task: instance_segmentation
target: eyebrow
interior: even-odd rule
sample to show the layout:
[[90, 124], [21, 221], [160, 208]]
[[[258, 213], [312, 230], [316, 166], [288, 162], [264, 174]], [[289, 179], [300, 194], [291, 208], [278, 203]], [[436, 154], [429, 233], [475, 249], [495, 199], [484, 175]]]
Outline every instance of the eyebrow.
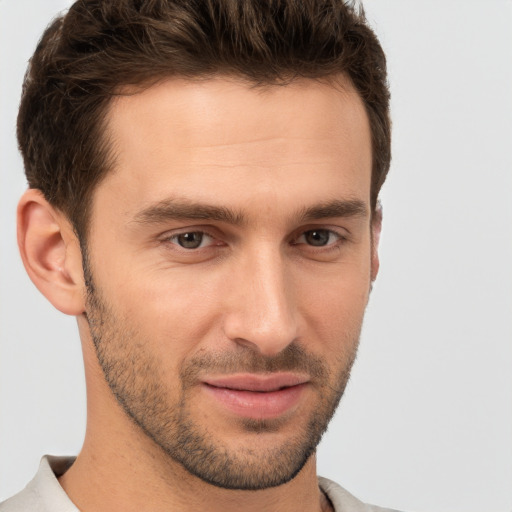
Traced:
[[318, 220], [328, 218], [357, 217], [364, 218], [368, 216], [368, 209], [364, 201], [357, 199], [349, 199], [345, 200], [334, 200], [310, 207], [304, 209], [300, 211], [299, 218], [303, 221], [307, 221]]
[[245, 219], [242, 213], [235, 211], [230, 208], [199, 203], [193, 203], [186, 201], [175, 199], [167, 199], [150, 206], [135, 215], [134, 221], [141, 224], [156, 224], [172, 220], [210, 220], [229, 223], [235, 225], [241, 225], [245, 223]]
[[[148, 207], [135, 214], [134, 222], [141, 224], [155, 224], [162, 223], [172, 220], [202, 220], [217, 221], [239, 226], [246, 224], [247, 220], [242, 212], [225, 207], [199, 203], [194, 203], [178, 199], [166, 199]], [[302, 222], [331, 218], [348, 217], [364, 217], [368, 216], [368, 209], [364, 201], [357, 199], [349, 199], [345, 200], [333, 200], [301, 209], [295, 217]]]

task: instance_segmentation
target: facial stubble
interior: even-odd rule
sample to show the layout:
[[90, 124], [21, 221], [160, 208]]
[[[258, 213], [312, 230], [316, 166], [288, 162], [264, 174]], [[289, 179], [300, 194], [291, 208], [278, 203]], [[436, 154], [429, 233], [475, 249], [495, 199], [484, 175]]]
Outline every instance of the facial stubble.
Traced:
[[[87, 318], [97, 357], [106, 381], [118, 403], [131, 420], [173, 461], [181, 465], [191, 474], [210, 484], [226, 489], [257, 490], [281, 485], [293, 479], [300, 471], [314, 452], [331, 419], [344, 392], [356, 354], [360, 331], [350, 333], [348, 340], [343, 340], [335, 372], [322, 359], [309, 353], [299, 343], [292, 343], [276, 356], [266, 357], [249, 348], [237, 346], [235, 351], [227, 353], [201, 354], [181, 363], [179, 373], [179, 386], [171, 392], [166, 384], [165, 372], [156, 356], [148, 349], [151, 345], [127, 319], [120, 318], [103, 298], [101, 291], [96, 287], [86, 258], [84, 258], [84, 272], [87, 289]], [[236, 426], [245, 435], [259, 437], [256, 443], [243, 443], [243, 447], [235, 450], [222, 443], [215, 431], [194, 421], [191, 412], [193, 394], [197, 389], [199, 375], [204, 373], [227, 374], [240, 372], [255, 373], [270, 373], [278, 371], [296, 371], [309, 375], [317, 397], [317, 404], [305, 423], [299, 418], [260, 419], [240, 418]], [[279, 432], [287, 421], [297, 422], [297, 427], [292, 434], [279, 443], [261, 443], [262, 436], [271, 436]]]

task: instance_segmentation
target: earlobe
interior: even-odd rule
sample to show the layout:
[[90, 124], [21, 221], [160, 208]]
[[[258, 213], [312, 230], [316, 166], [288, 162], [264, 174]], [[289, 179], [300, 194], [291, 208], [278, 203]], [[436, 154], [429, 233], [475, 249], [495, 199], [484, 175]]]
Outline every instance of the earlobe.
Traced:
[[40, 191], [35, 189], [28, 189], [19, 201], [17, 213], [18, 228], [17, 233], [19, 250], [27, 273], [40, 292], [61, 312], [71, 315], [79, 315], [85, 310], [84, 297], [84, 286], [80, 247], [79, 243], [70, 223], [64, 215], [49, 204]]
[[382, 206], [379, 201], [372, 217], [372, 224], [371, 228], [372, 232], [372, 238], [371, 271], [371, 281], [373, 282], [377, 277], [379, 269], [380, 264], [378, 251], [381, 232], [383, 215]]

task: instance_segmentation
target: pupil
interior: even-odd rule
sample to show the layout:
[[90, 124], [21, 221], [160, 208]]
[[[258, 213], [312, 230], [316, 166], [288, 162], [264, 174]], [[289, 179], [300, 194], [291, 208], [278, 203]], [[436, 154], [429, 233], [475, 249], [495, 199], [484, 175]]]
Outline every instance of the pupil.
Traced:
[[326, 230], [311, 230], [313, 231], [308, 231], [305, 235], [307, 243], [314, 246], [323, 246], [327, 244], [329, 240], [329, 232]]
[[193, 232], [189, 233], [185, 233], [178, 236], [178, 243], [183, 247], [192, 249], [197, 248], [201, 245], [203, 234], [198, 232]]

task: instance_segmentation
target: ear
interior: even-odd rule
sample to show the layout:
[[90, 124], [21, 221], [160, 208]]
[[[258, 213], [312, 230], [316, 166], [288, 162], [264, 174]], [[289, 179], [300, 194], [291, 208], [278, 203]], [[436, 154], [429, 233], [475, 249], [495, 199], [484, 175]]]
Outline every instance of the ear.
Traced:
[[383, 216], [382, 206], [379, 201], [373, 214], [372, 219], [372, 223], [371, 227], [372, 233], [372, 238], [371, 271], [371, 282], [375, 281], [379, 270], [380, 263], [379, 259], [378, 250], [382, 226], [382, 222]]
[[28, 275], [39, 290], [58, 310], [69, 315], [81, 315], [85, 308], [85, 289], [83, 275], [80, 245], [70, 223], [64, 215], [49, 204], [40, 191], [35, 189], [29, 189], [23, 195], [18, 203], [17, 217], [18, 227], [17, 232], [18, 244], [22, 260]]

